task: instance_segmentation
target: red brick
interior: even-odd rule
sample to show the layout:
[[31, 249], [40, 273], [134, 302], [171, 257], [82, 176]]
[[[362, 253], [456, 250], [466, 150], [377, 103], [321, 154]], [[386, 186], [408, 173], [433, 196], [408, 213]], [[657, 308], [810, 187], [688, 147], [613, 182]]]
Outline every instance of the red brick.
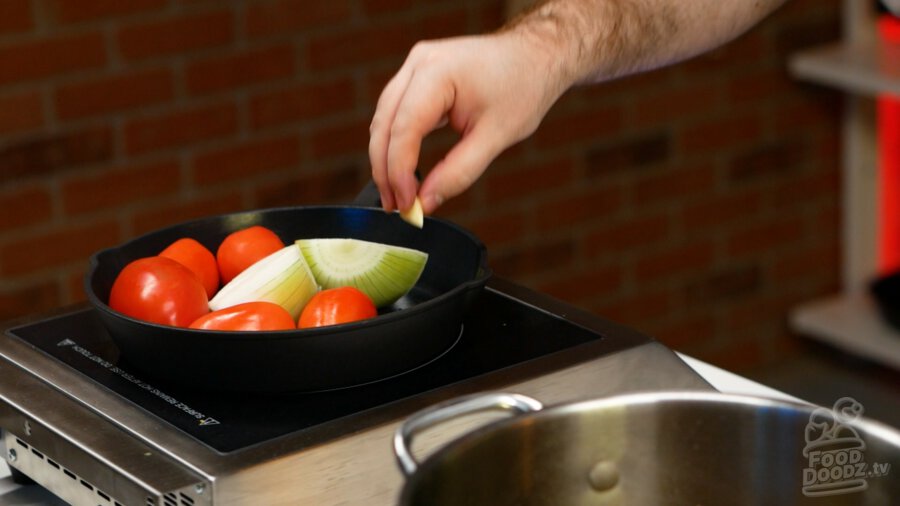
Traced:
[[825, 131], [817, 135], [812, 138], [811, 159], [817, 164], [833, 169], [839, 169], [841, 166], [841, 157], [842, 147], [840, 125], [835, 122], [825, 124]]
[[64, 285], [64, 291], [62, 299], [63, 304], [72, 304], [86, 301], [87, 297], [85, 293], [84, 280], [87, 271], [86, 267], [81, 269], [77, 269], [69, 275], [67, 281]]
[[107, 57], [105, 45], [102, 34], [98, 32], [89, 32], [66, 35], [59, 35], [16, 44], [3, 44], [0, 48], [0, 84], [5, 84], [52, 77], [82, 70], [99, 68], [107, 63]]
[[587, 176], [594, 178], [601, 178], [613, 175], [629, 174], [638, 168], [647, 169], [669, 160], [672, 154], [672, 145], [670, 134], [666, 132], [641, 133], [637, 136], [616, 140], [592, 147], [584, 154]]
[[106, 170], [100, 173], [85, 175], [79, 174], [62, 184], [62, 193], [64, 208], [67, 214], [81, 213], [107, 209], [120, 209], [131, 203], [144, 202], [160, 196], [176, 192], [180, 185], [180, 174], [178, 162], [173, 161], [164, 162]]
[[44, 115], [41, 97], [38, 91], [25, 91], [18, 93], [0, 96], [0, 134], [8, 134], [34, 130], [43, 125]]
[[807, 131], [811, 129], [819, 128], [823, 125], [840, 125], [843, 95], [838, 91], [825, 93], [809, 94], [805, 93], [802, 97], [802, 101], [781, 106], [775, 121], [775, 130], [781, 134], [791, 134], [801, 131]]
[[762, 323], [767, 323], [773, 320], [782, 321], [792, 307], [800, 302], [790, 295], [777, 293], [772, 295], [768, 295], [728, 307], [724, 312], [724, 329], [728, 334]]
[[178, 202], [167, 204], [160, 203], [145, 211], [135, 214], [132, 220], [133, 229], [137, 235], [190, 220], [239, 211], [243, 209], [240, 195], [236, 193], [225, 193], [185, 202]]
[[813, 11], [816, 15], [824, 15], [830, 17], [837, 18], [841, 10], [842, 3], [837, 0], [829, 0], [825, 1], [819, 0], [797, 0], [787, 3], [777, 11], [776, 16], [780, 19], [784, 18], [791, 20], [808, 18]]
[[524, 235], [526, 228], [526, 219], [522, 212], [510, 211], [508, 212], [494, 212], [482, 217], [477, 218], [467, 227], [490, 248], [508, 244], [519, 239]]
[[126, 151], [130, 154], [138, 154], [153, 150], [176, 147], [206, 140], [228, 136], [234, 134], [238, 127], [237, 109], [233, 103], [221, 103], [187, 110], [180, 110], [167, 114], [133, 120], [125, 124], [124, 130]]
[[365, 14], [370, 16], [374, 15], [387, 14], [396, 12], [409, 10], [417, 4], [414, 0], [363, 0], [362, 3]]
[[803, 224], [797, 217], [780, 217], [772, 221], [767, 222], [732, 233], [727, 242], [727, 252], [732, 256], [757, 254], [796, 243], [802, 239], [804, 229]]
[[796, 137], [784, 137], [774, 142], [758, 143], [748, 150], [740, 152], [729, 161], [728, 176], [731, 181], [740, 182], [773, 179], [797, 170], [799, 165], [809, 158], [808, 149], [805, 141]]
[[678, 306], [670, 289], [661, 289], [653, 291], [647, 291], [619, 296], [612, 301], [596, 305], [593, 311], [605, 318], [640, 329], [650, 328], [654, 321], [669, 315]]
[[367, 117], [362, 119], [358, 119], [348, 123], [344, 123], [324, 128], [319, 128], [312, 132], [310, 141], [313, 155], [316, 159], [321, 159], [336, 156], [356, 154], [364, 156], [367, 152], [369, 133], [369, 126], [371, 118]]
[[51, 281], [41, 281], [33, 283], [18, 285], [14, 284], [0, 287], [0, 321], [5, 321], [35, 313], [46, 311], [56, 308], [60, 305], [59, 289], [56, 283]]
[[[436, 216], [448, 219], [452, 221], [459, 221], [458, 217], [468, 215], [475, 208], [476, 204], [475, 192], [469, 191], [445, 201], [438, 209], [435, 213]], [[370, 172], [366, 174], [370, 176]]]
[[250, 121], [252, 126], [256, 128], [268, 127], [317, 118], [352, 109], [355, 103], [355, 93], [353, 83], [350, 79], [339, 79], [311, 85], [307, 84], [259, 94], [250, 99]]
[[[459, 135], [449, 127], [445, 127], [432, 132], [423, 139], [419, 156], [419, 161], [417, 166], [422, 173], [432, 168], [445, 158], [450, 149], [459, 141]], [[368, 127], [371, 117], [365, 117], [366, 127], [366, 134], [364, 145], [367, 146], [368, 142]]]
[[619, 210], [622, 206], [624, 199], [621, 191], [615, 187], [601, 187], [601, 188], [583, 191], [577, 194], [567, 195], [553, 199], [541, 204], [537, 211], [537, 222], [539, 230], [543, 232], [557, 230], [562, 226], [570, 227], [576, 224], [597, 220], [602, 221], [609, 215]]
[[842, 221], [842, 213], [841, 206], [835, 197], [833, 202], [827, 203], [819, 207], [807, 220], [807, 229], [812, 230], [812, 234], [817, 238], [827, 240], [833, 239], [837, 241], [840, 234], [840, 225]]
[[120, 29], [117, 40], [123, 57], [128, 60], [138, 60], [228, 45], [234, 41], [234, 14], [229, 10], [218, 10], [209, 12], [191, 13], [185, 15], [131, 25]]
[[32, 9], [32, 2], [29, 0], [4, 0], [0, 5], [0, 34], [8, 34], [20, 32], [25, 32], [33, 29], [34, 25]]
[[710, 341], [716, 336], [716, 320], [710, 315], [704, 314], [702, 315], [678, 316], [675, 321], [665, 321], [649, 326], [647, 332], [667, 346], [677, 351], [689, 346]]
[[472, 28], [472, 33], [480, 33], [494, 31], [501, 27], [507, 19], [506, 8], [505, 2], [490, 2], [488, 3], [480, 3], [477, 8], [474, 17], [475, 24]]
[[588, 272], [579, 272], [568, 275], [560, 276], [554, 279], [540, 284], [538, 289], [551, 295], [583, 308], [589, 300], [599, 297], [614, 297], [622, 290], [624, 278], [623, 271], [618, 266], [604, 267], [592, 266]]
[[591, 232], [584, 238], [584, 253], [589, 258], [621, 254], [622, 252], [639, 249], [666, 241], [671, 236], [671, 220], [667, 214], [658, 214], [647, 216], [630, 218], [626, 220], [604, 224], [603, 228]]
[[392, 77], [397, 73], [399, 67], [390, 66], [389, 68], [372, 71], [365, 79], [365, 99], [367, 103], [376, 104], [383, 90]]
[[417, 25], [420, 31], [416, 33], [419, 39], [439, 39], [458, 36], [467, 32], [468, 12], [462, 8], [457, 8], [453, 10], [426, 17]]
[[756, 29], [749, 32], [735, 41], [725, 45], [718, 49], [699, 56], [679, 65], [678, 70], [682, 71], [684, 75], [696, 75], [700, 73], [721, 74], [730, 70], [746, 68], [749, 62], [757, 62], [764, 59], [770, 55], [771, 50], [762, 30]]
[[811, 339], [802, 339], [795, 333], [789, 331], [782, 335], [778, 335], [771, 344], [771, 353], [781, 361], [785, 361], [804, 356], [808, 357], [813, 352], [818, 349], [818, 343], [811, 342]]
[[716, 269], [697, 277], [697, 279], [689, 282], [686, 288], [686, 299], [692, 303], [712, 304], [719, 302], [743, 298], [758, 292], [762, 285], [762, 274], [759, 264], [752, 263], [740, 265], [732, 265]]
[[0, 183], [26, 177], [36, 177], [74, 169], [81, 165], [108, 161], [113, 155], [113, 142], [112, 129], [108, 126], [104, 125], [68, 131], [10, 143], [0, 150]]
[[146, 13], [150, 11], [159, 10], [166, 6], [168, 2], [164, 0], [130, 0], [126, 1], [116, 0], [51, 0], [49, 7], [52, 17], [60, 24], [76, 23]]
[[838, 197], [841, 184], [841, 173], [837, 170], [819, 170], [812, 173], [804, 174], [779, 186], [773, 193], [773, 202], [778, 209], [794, 208], [807, 205], [814, 199], [825, 198], [832, 201]]
[[71, 119], [99, 115], [128, 110], [171, 100], [174, 96], [174, 83], [172, 73], [167, 69], [153, 69], [92, 79], [62, 86], [57, 91], [55, 95], [56, 110], [61, 119]]
[[680, 135], [680, 146], [690, 154], [698, 153], [706, 154], [720, 150], [724, 150], [738, 146], [754, 145], [759, 142], [763, 132], [761, 121], [759, 115], [730, 115], [726, 117], [708, 121], [686, 129]]
[[735, 223], [757, 215], [762, 209], [762, 197], [758, 191], [744, 191], [718, 195], [712, 195], [708, 197], [686, 205], [682, 213], [683, 224], [688, 230], [705, 231], [727, 227]]
[[617, 132], [623, 128], [623, 109], [617, 105], [603, 109], [588, 111], [580, 111], [563, 115], [551, 115], [539, 128], [535, 134], [534, 141], [539, 147], [546, 148], [564, 145], [578, 144], [584, 141], [603, 140], [607, 136]]
[[635, 106], [635, 112], [637, 124], [642, 125], [655, 125], [665, 122], [707, 113], [711, 110], [715, 110], [722, 102], [722, 95], [717, 87], [708, 83], [692, 83], [688, 85], [676, 87], [642, 97]]
[[786, 55], [815, 46], [831, 43], [841, 37], [841, 22], [839, 16], [813, 16], [807, 15], [787, 18], [778, 27], [774, 42], [776, 53]]
[[[286, 34], [293, 35], [307, 29], [337, 24], [349, 19], [351, 15], [351, 6], [349, 0], [334, 0], [315, 2], [311, 2], [304, 0], [277, 0], [255, 3], [248, 6], [246, 16], [246, 32], [251, 37], [259, 37]], [[364, 45], [370, 41], [357, 41]]]
[[4, 275], [18, 275], [32, 273], [70, 263], [79, 262], [87, 263], [89, 257], [97, 251], [115, 244], [120, 240], [119, 227], [114, 221], [105, 221], [94, 223], [55, 230], [19, 239], [14, 242], [6, 242], [0, 249], [0, 272]]
[[677, 81], [677, 74], [671, 66], [651, 71], [638, 73], [593, 85], [577, 88], [570, 92], [580, 94], [590, 99], [608, 99], [619, 96], [636, 96], [659, 92], [670, 89]]
[[727, 344], [717, 349], [707, 351], [697, 355], [698, 358], [720, 368], [728, 371], [740, 373], [751, 370], [761, 365], [764, 361], [764, 355], [761, 343], [756, 340], [745, 339], [740, 341], [732, 340]]
[[539, 163], [533, 163], [518, 167], [510, 168], [502, 172], [492, 171], [485, 178], [488, 199], [493, 202], [522, 198], [551, 191], [563, 187], [574, 180], [574, 165], [571, 159], [563, 158]]
[[838, 276], [838, 269], [840, 257], [838, 242], [826, 242], [809, 246], [797, 251], [788, 252], [778, 256], [771, 269], [772, 278], [779, 283], [790, 283], [817, 279], [824, 277], [832, 277], [835, 281]]
[[656, 174], [647, 175], [637, 182], [634, 193], [636, 204], [641, 205], [653, 205], [663, 202], [679, 200], [706, 195], [714, 189], [716, 184], [716, 174], [713, 167], [708, 165], [694, 167], [675, 167]]
[[186, 70], [187, 91], [193, 95], [199, 95], [262, 83], [276, 81], [293, 75], [295, 71], [295, 55], [293, 47], [288, 44], [242, 52], [195, 62], [189, 65]]
[[566, 238], [543, 241], [535, 245], [524, 245], [513, 250], [492, 258], [491, 263], [497, 274], [507, 278], [514, 279], [520, 278], [537, 273], [552, 271], [572, 264], [575, 253], [575, 245], [571, 237]]
[[53, 205], [48, 189], [41, 185], [18, 184], [0, 193], [0, 209], [4, 209], [0, 216], [0, 232], [4, 232], [47, 222], [52, 216]]
[[671, 247], [661, 251], [641, 255], [635, 264], [635, 273], [638, 281], [643, 282], [687, 276], [708, 270], [714, 259], [714, 246], [710, 243], [703, 242], [695, 244], [684, 244]]
[[235, 145], [229, 144], [226, 148], [208, 151], [197, 155], [192, 159], [193, 183], [200, 186], [243, 179], [246, 180], [275, 169], [294, 168], [300, 164], [301, 154], [299, 139], [295, 136], [267, 139], [256, 139]]
[[394, 23], [389, 25], [374, 26], [368, 25], [364, 27], [325, 33], [310, 40], [307, 53], [307, 58], [312, 69], [323, 70], [339, 67], [350, 67], [362, 64], [370, 64], [376, 61], [392, 58], [398, 59], [405, 55], [419, 39], [416, 27], [403, 23]]
[[323, 168], [312, 173], [293, 178], [288, 181], [280, 181], [262, 186], [256, 193], [256, 207], [274, 207], [304, 205], [336, 204], [343, 205], [352, 201], [364, 184], [364, 170], [351, 165], [339, 167], [335, 169]]
[[775, 68], [767, 68], [733, 78], [728, 85], [728, 91], [729, 101], [733, 103], [743, 103], [753, 101], [760, 102], [774, 96], [784, 96], [793, 87], [797, 85], [790, 79], [785, 68], [780, 66]]

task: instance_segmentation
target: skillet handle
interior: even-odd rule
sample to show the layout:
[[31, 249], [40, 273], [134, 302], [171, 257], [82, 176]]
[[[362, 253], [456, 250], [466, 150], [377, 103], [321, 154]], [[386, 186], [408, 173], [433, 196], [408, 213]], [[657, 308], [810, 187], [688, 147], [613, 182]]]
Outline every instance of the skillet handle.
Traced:
[[[356, 206], [369, 207], [381, 207], [381, 202], [380, 195], [376, 186], [374, 180], [370, 179], [364, 187], [360, 191], [353, 200], [352, 204]], [[416, 170], [415, 175], [416, 179], [421, 182], [421, 176], [418, 170]]]
[[402, 473], [408, 478], [415, 473], [419, 465], [411, 451], [412, 441], [416, 435], [427, 429], [456, 418], [475, 413], [487, 411], [502, 411], [514, 414], [524, 414], [539, 411], [544, 407], [540, 402], [532, 398], [518, 394], [496, 393], [482, 393], [462, 397], [424, 409], [410, 416], [396, 431], [393, 442], [394, 450], [398, 465]]
[[370, 179], [364, 187], [360, 191], [353, 200], [352, 204], [356, 206], [367, 207], [381, 207], [381, 202], [380, 195], [374, 181]]

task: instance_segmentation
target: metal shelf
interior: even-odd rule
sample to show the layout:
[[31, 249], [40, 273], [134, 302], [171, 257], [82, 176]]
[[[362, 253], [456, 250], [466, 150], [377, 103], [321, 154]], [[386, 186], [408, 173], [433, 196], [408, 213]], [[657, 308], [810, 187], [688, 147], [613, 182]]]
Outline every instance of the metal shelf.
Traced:
[[805, 336], [837, 347], [855, 355], [869, 359], [895, 369], [900, 369], [900, 333], [883, 319], [874, 301], [864, 292], [839, 295], [805, 304], [792, 311], [790, 321], [792, 328]]
[[801, 52], [794, 55], [789, 59], [789, 70], [797, 78], [835, 87], [854, 94], [874, 96], [885, 93], [900, 96], [900, 52], [898, 48], [875, 43], [838, 43]]
[[825, 299], [813, 301], [794, 309], [790, 316], [791, 327], [805, 336], [835, 346], [848, 352], [900, 370], [900, 333], [884, 320], [867, 291], [868, 282], [877, 272], [876, 264], [878, 175], [876, 118], [872, 98], [885, 94], [900, 96], [900, 50], [895, 44], [882, 44], [879, 40], [877, 26], [878, 15], [872, 2], [843, 0], [842, 19], [844, 41], [802, 51], [788, 58], [788, 69], [795, 78], [846, 91], [847, 105], [843, 119], [842, 200], [842, 279], [843, 293]]

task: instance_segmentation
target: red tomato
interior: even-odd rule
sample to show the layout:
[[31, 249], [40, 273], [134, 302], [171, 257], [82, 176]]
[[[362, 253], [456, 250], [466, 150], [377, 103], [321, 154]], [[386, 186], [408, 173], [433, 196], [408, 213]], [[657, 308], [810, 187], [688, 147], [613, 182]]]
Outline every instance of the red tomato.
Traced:
[[219, 277], [217, 261], [212, 253], [205, 247], [197, 241], [191, 238], [183, 238], [174, 242], [158, 255], [170, 258], [180, 263], [191, 270], [200, 280], [210, 300], [215, 294], [219, 285]]
[[138, 259], [128, 264], [119, 274], [114, 283], [110, 294], [109, 305], [112, 309], [139, 320], [166, 325], [185, 327], [202, 315], [209, 312], [208, 301], [205, 290], [196, 275], [183, 265], [169, 258], [157, 256]]
[[377, 311], [371, 299], [365, 294], [356, 288], [347, 286], [320, 291], [312, 297], [302, 311], [298, 324], [298, 328], [309, 328], [351, 322], [377, 316]]
[[239, 304], [218, 310], [202, 316], [191, 324], [189, 328], [209, 330], [236, 331], [252, 331], [287, 330], [296, 328], [293, 318], [289, 312], [279, 305], [271, 302], [260, 301]]
[[216, 256], [222, 283], [227, 283], [245, 269], [264, 257], [281, 249], [285, 246], [279, 237], [272, 231], [262, 226], [253, 226], [232, 233], [223, 240], [218, 249]]

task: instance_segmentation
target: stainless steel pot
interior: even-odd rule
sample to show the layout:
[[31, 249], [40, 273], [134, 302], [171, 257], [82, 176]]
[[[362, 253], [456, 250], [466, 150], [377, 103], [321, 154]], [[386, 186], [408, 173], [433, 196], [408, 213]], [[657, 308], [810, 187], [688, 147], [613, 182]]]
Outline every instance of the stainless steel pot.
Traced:
[[[840, 399], [832, 409], [754, 397], [714, 393], [666, 392], [627, 395], [564, 405], [543, 409], [539, 401], [511, 393], [469, 396], [429, 408], [410, 417], [395, 433], [394, 448], [401, 471], [408, 477], [399, 499], [401, 505], [464, 506], [541, 505], [761, 505], [859, 506], [900, 504], [900, 431], [860, 417], [863, 407], [849, 398]], [[452, 441], [419, 464], [410, 452], [413, 439], [426, 429], [486, 409], [507, 411], [516, 415], [484, 426]]]

